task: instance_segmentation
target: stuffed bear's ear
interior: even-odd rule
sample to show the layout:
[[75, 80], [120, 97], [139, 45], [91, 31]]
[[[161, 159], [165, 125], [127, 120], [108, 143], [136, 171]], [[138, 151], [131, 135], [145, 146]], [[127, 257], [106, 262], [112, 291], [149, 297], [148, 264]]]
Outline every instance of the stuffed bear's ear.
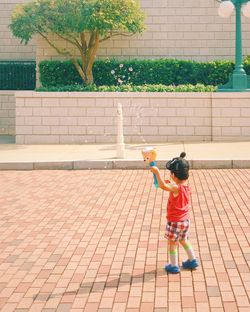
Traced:
[[156, 159], [157, 155], [157, 154], [155, 150], [152, 150], [151, 155], [152, 160], [154, 161]]

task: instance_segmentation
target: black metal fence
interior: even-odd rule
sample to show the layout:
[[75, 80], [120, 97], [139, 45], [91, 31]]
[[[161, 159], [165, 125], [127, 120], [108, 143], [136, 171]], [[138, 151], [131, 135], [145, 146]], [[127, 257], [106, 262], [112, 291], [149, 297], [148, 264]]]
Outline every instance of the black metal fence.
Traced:
[[0, 61], [0, 90], [34, 90], [36, 85], [36, 65], [35, 61]]

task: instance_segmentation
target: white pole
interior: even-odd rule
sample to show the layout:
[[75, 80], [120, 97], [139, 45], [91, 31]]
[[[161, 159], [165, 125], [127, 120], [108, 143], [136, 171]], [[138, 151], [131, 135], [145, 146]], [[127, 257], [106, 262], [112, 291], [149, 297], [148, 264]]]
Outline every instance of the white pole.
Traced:
[[125, 156], [125, 147], [124, 143], [123, 126], [123, 118], [122, 107], [121, 103], [118, 102], [117, 107], [117, 158], [124, 158]]

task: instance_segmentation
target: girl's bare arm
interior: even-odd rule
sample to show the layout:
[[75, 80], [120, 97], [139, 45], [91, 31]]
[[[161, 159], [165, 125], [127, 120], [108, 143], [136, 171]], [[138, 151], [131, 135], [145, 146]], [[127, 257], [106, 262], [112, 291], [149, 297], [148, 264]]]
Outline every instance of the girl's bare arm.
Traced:
[[159, 187], [164, 190], [169, 192], [178, 193], [178, 186], [170, 183], [165, 183], [165, 182], [162, 177], [158, 168], [156, 167], [152, 167], [150, 168], [151, 172], [155, 174], [158, 182]]

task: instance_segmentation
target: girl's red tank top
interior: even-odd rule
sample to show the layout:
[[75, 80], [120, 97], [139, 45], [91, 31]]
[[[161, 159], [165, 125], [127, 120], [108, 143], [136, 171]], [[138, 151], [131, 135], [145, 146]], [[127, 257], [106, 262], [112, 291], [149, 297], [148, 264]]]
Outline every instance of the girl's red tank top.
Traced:
[[175, 197], [171, 191], [170, 193], [167, 206], [167, 220], [170, 222], [178, 222], [183, 221], [189, 219], [190, 201], [191, 193], [191, 189], [189, 186], [185, 185], [179, 185], [178, 188], [178, 195]]

